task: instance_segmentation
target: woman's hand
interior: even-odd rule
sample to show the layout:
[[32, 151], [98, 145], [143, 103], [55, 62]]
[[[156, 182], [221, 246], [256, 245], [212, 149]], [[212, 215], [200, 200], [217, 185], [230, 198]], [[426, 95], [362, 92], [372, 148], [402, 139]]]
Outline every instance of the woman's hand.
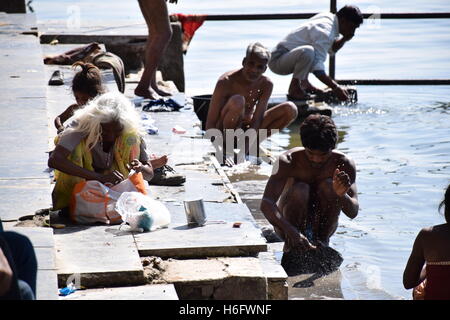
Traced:
[[130, 163], [130, 169], [135, 171], [137, 173], [142, 171], [144, 167], [144, 165], [137, 159], [133, 159]]
[[106, 175], [100, 176], [102, 177], [98, 180], [101, 182], [106, 185], [106, 184], [110, 184], [115, 185], [123, 181], [124, 179], [123, 175], [119, 172], [120, 171], [115, 170], [114, 171]]

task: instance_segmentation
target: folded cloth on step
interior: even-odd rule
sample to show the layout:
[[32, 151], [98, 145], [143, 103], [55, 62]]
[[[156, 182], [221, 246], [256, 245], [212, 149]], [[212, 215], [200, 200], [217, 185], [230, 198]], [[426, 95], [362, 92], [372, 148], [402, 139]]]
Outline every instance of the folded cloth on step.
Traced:
[[116, 83], [120, 92], [124, 93], [125, 89], [125, 70], [123, 61], [120, 57], [110, 52], [104, 52], [99, 45], [100, 44], [94, 42], [87, 45], [76, 48], [59, 55], [44, 58], [44, 64], [71, 65], [78, 61], [89, 62], [101, 69], [112, 69]]
[[125, 70], [123, 61], [120, 57], [110, 52], [100, 52], [93, 57], [93, 64], [102, 69], [106, 69], [111, 68], [113, 71], [114, 76], [118, 89], [121, 93], [125, 93]]
[[206, 18], [206, 15], [187, 15], [179, 13], [171, 15], [173, 20], [181, 22], [183, 34], [182, 35], [182, 41], [183, 53], [186, 54], [189, 45], [197, 29], [202, 25]]
[[156, 112], [165, 112], [178, 111], [183, 107], [174, 100], [170, 98], [171, 99], [167, 99], [159, 98], [161, 99], [151, 100], [142, 108], [143, 111]]
[[71, 65], [78, 61], [91, 62], [92, 58], [92, 55], [97, 53], [101, 51], [99, 44], [94, 42], [84, 46], [81, 46], [63, 53], [62, 54], [44, 58], [44, 64], [67, 65]]

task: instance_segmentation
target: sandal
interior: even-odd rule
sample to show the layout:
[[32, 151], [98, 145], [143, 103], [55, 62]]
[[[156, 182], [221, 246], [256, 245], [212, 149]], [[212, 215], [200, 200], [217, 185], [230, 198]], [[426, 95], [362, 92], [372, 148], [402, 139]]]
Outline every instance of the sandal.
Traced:
[[63, 85], [64, 83], [63, 76], [60, 70], [55, 70], [57, 71], [54, 71], [48, 83], [48, 85], [55, 86]]

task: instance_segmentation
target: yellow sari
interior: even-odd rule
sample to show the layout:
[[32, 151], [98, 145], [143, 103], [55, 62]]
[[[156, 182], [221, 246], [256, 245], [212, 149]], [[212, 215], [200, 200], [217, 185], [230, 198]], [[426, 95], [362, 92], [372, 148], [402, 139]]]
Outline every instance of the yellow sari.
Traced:
[[[128, 177], [129, 171], [127, 167], [131, 160], [139, 158], [140, 152], [140, 138], [136, 133], [132, 132], [122, 134], [119, 138], [116, 139], [114, 146], [114, 160], [110, 169], [105, 172], [105, 175], [115, 170], [119, 171], [124, 177]], [[74, 176], [55, 170], [56, 183], [52, 194], [53, 206], [53, 210], [58, 210], [69, 206], [72, 193], [74, 186], [85, 179]], [[94, 171], [91, 151], [87, 148], [85, 140], [84, 138], [74, 150], [68, 158], [72, 162], [77, 165], [90, 171]]]

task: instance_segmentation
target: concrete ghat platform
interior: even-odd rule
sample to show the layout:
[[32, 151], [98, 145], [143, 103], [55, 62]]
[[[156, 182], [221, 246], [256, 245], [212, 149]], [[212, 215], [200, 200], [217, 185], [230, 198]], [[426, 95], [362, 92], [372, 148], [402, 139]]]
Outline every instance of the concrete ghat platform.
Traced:
[[43, 208], [48, 208], [51, 204], [49, 176], [45, 171], [47, 159], [47, 123], [45, 81], [43, 75], [42, 55], [39, 41], [34, 35], [24, 35], [19, 33], [30, 30], [30, 26], [35, 25], [35, 16], [22, 14], [0, 14], [0, 64], [1, 68], [0, 77], [2, 84], [0, 88], [0, 108], [2, 116], [0, 118], [0, 144], [4, 151], [0, 156], [0, 199], [2, 203], [0, 210], [0, 217], [3, 221], [16, 220], [22, 216], [32, 214], [37, 210]]
[[[166, 202], [173, 215], [173, 226], [155, 232], [135, 235], [117, 230], [118, 226], [67, 226], [63, 229], [37, 228], [17, 228], [8, 223], [6, 229], [26, 234], [34, 245], [38, 260], [37, 299], [56, 299], [57, 288], [66, 286], [68, 279], [89, 289], [79, 291], [66, 299], [176, 299], [175, 284], [183, 284], [196, 292], [195, 286], [203, 281], [215, 281], [202, 298], [229, 299], [257, 299], [276, 298], [277, 294], [272, 294], [271, 284], [277, 284], [282, 292], [284, 275], [273, 262], [254, 257], [268, 249], [246, 206], [239, 204], [222, 202], [239, 202], [239, 195], [233, 194], [228, 180], [208, 155], [213, 149], [208, 140], [199, 139], [197, 124], [198, 120], [190, 107], [179, 112], [163, 113], [147, 113], [154, 118], [159, 129], [159, 135], [145, 137], [149, 153], [169, 154], [169, 164], [187, 175], [187, 181], [183, 187], [167, 187], [151, 186], [152, 195]], [[73, 72], [69, 67], [44, 66], [42, 60], [43, 51], [34, 36], [18, 34], [29, 29], [28, 25], [34, 25], [33, 18], [28, 15], [16, 15], [10, 23], [0, 27], [2, 72], [0, 76], [6, 85], [0, 91], [3, 98], [0, 107], [5, 116], [0, 121], [0, 130], [4, 131], [2, 143], [9, 152], [0, 158], [0, 196], [5, 204], [0, 210], [0, 217], [15, 220], [19, 217], [50, 206], [51, 187], [46, 169], [47, 155], [45, 151], [52, 149], [52, 141], [56, 131], [52, 122], [54, 117], [74, 102], [70, 89]], [[211, 262], [212, 274], [216, 268], [226, 265], [223, 281], [205, 274], [209, 280], [194, 277], [166, 286], [147, 285], [139, 253], [150, 253], [154, 250], [171, 251], [171, 258], [174, 249], [185, 252], [179, 255], [192, 260], [184, 260], [179, 263], [192, 261], [193, 257], [213, 257], [223, 255], [248, 257], [225, 257], [196, 260], [200, 265], [216, 260], [219, 264]], [[225, 224], [213, 224], [197, 228], [187, 228], [182, 201], [186, 198], [200, 195], [204, 197], [208, 218], [212, 220], [225, 220]], [[46, 86], [49, 77], [55, 69], [64, 70], [65, 85], [57, 87]], [[60, 53], [68, 50], [72, 45], [54, 47], [43, 46], [45, 53]], [[176, 135], [171, 130], [176, 124], [187, 129], [186, 134]], [[110, 76], [106, 81], [111, 91], [117, 89]], [[160, 243], [144, 252], [148, 243], [153, 243], [155, 237]], [[127, 95], [133, 91], [135, 83], [127, 83]], [[163, 232], [170, 232], [179, 239], [166, 238]], [[232, 228], [232, 222], [242, 222], [241, 228]], [[234, 292], [229, 291], [230, 286], [241, 289]], [[286, 299], [281, 293], [277, 298]], [[13, 157], [15, 166], [11, 167]]]
[[119, 226], [76, 226], [55, 230], [54, 235], [56, 247], [56, 264], [58, 272], [58, 283], [59, 287], [65, 287], [67, 280], [73, 276], [75, 281], [79, 280], [81, 285], [86, 288], [101, 287], [113, 287], [145, 284], [145, 280], [141, 263], [132, 234], [122, 233], [118, 233]]
[[57, 273], [55, 261], [55, 245], [53, 237], [53, 230], [49, 228], [12, 227], [10, 224], [5, 224], [5, 231], [14, 231], [27, 237], [33, 245], [35, 252], [38, 265], [36, 288], [36, 300], [55, 300], [58, 298], [57, 294], [58, 290], [57, 279]]
[[113, 288], [107, 288], [83, 290], [79, 290], [68, 296], [59, 298], [62, 300], [178, 300], [178, 296], [173, 284], [156, 284], [152, 285], [137, 286]]
[[[267, 251], [267, 245], [256, 226], [247, 206], [243, 204], [231, 204], [209, 203], [204, 204], [208, 222], [203, 227], [192, 227], [187, 225], [184, 209], [182, 203], [166, 203], [171, 214], [172, 222], [168, 228], [146, 233], [135, 234], [137, 247], [141, 256], [158, 256], [164, 258], [198, 258], [224, 256], [256, 256], [259, 252]], [[233, 222], [242, 222], [240, 228], [233, 228]], [[214, 221], [224, 221], [224, 223], [214, 223]]]

